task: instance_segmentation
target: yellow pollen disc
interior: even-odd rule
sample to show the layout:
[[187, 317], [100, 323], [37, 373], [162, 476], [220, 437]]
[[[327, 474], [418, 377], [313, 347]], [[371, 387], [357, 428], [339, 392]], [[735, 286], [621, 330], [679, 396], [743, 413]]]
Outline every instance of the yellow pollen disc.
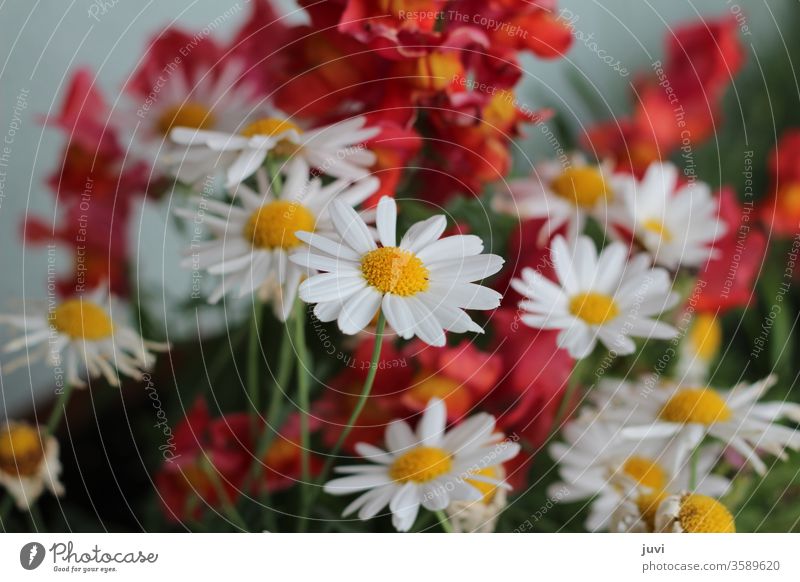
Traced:
[[668, 422], [683, 423], [697, 423], [707, 425], [728, 421], [732, 416], [732, 412], [720, 395], [712, 389], [706, 388], [687, 388], [679, 391], [668, 400], [660, 412], [660, 418]]
[[452, 460], [449, 454], [441, 448], [423, 446], [411, 450], [398, 457], [390, 467], [389, 474], [392, 479], [400, 483], [410, 482], [422, 483], [430, 481], [448, 473], [452, 466]]
[[667, 474], [657, 462], [649, 458], [638, 456], [631, 456], [624, 464], [622, 469], [625, 474], [637, 482], [637, 484], [654, 490], [659, 490], [664, 488], [667, 483]]
[[77, 299], [70, 299], [59, 305], [50, 316], [51, 325], [59, 332], [73, 339], [96, 340], [106, 339], [112, 335], [114, 330], [112, 321], [105, 310], [94, 303]]
[[678, 520], [684, 532], [689, 533], [735, 533], [735, 525], [734, 518], [725, 506], [711, 497], [697, 494], [690, 494], [682, 498], [678, 516]]
[[411, 252], [395, 247], [382, 247], [369, 252], [362, 257], [361, 264], [362, 273], [368, 284], [375, 288], [382, 293], [390, 293], [401, 296], [411, 296], [427, 290], [429, 283], [429, 273], [422, 261]]
[[10, 475], [30, 476], [36, 473], [44, 456], [44, 452], [40, 434], [36, 428], [28, 425], [15, 423], [0, 429], [0, 470]]
[[198, 103], [188, 102], [166, 109], [159, 118], [157, 124], [160, 132], [164, 135], [168, 135], [171, 130], [175, 127], [185, 127], [197, 129], [209, 129], [214, 127], [216, 122], [216, 118], [208, 108]]
[[642, 519], [647, 525], [650, 532], [655, 531], [655, 519], [657, 511], [662, 501], [667, 498], [667, 494], [661, 491], [654, 491], [647, 493], [643, 493], [639, 495], [636, 501], [639, 512]]
[[613, 298], [605, 294], [593, 292], [578, 293], [569, 299], [569, 310], [572, 315], [583, 320], [590, 325], [601, 325], [616, 318], [619, 314], [619, 309]]
[[[487, 505], [492, 501], [497, 490], [497, 486], [483, 481], [468, 479], [465, 481], [483, 494], [482, 502]], [[472, 471], [471, 474], [490, 478], [498, 478], [498, 473], [495, 467], [488, 467], [477, 471]]]
[[550, 183], [552, 190], [559, 196], [580, 207], [587, 208], [592, 208], [601, 200], [611, 200], [611, 193], [602, 175], [598, 169], [593, 167], [574, 167], [567, 169]]
[[656, 219], [648, 219], [643, 221], [642, 226], [647, 231], [657, 235], [665, 242], [671, 242], [673, 239], [673, 235], [669, 228], [662, 222]]
[[298, 231], [313, 232], [316, 220], [313, 214], [300, 203], [285, 201], [274, 201], [263, 206], [252, 213], [244, 227], [243, 236], [252, 242], [254, 247], [265, 249], [273, 249], [277, 248], [290, 249], [300, 245], [301, 241], [294, 235]]
[[[249, 137], [261, 136], [270, 137], [291, 130], [301, 133], [301, 129], [296, 125], [289, 121], [277, 118], [264, 118], [255, 121], [246, 126], [241, 132], [242, 136]], [[285, 139], [275, 146], [274, 151], [279, 155], [288, 157], [294, 154], [299, 150], [299, 146]]]
[[714, 315], [700, 313], [693, 321], [689, 334], [689, 340], [694, 351], [702, 360], [709, 361], [713, 359], [719, 351], [722, 340], [722, 331], [721, 326], [718, 320]]

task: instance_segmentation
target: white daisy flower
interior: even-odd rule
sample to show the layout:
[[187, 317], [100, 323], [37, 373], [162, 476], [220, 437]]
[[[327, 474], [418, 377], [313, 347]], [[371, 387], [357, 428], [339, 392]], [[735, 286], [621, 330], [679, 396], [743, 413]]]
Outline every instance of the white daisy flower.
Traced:
[[295, 158], [288, 164], [287, 177], [279, 197], [273, 193], [263, 170], [258, 171], [260, 194], [241, 183], [233, 193], [242, 204], [220, 202], [201, 196], [192, 197], [199, 210], [179, 209], [177, 214], [188, 220], [204, 222], [215, 237], [211, 241], [191, 245], [181, 266], [222, 276], [222, 280], [209, 296], [209, 303], [216, 303], [224, 294], [236, 290], [240, 297], [262, 290], [261, 298], [271, 300], [278, 318], [285, 322], [294, 303], [300, 282], [306, 270], [288, 261], [288, 253], [308, 247], [296, 232], [314, 233], [314, 237], [335, 237], [330, 211], [331, 203], [335, 200], [351, 209], [364, 201], [380, 187], [380, 181], [374, 177], [368, 177], [354, 184], [341, 179], [324, 186], [319, 176], [311, 179], [308, 165], [303, 158]]
[[304, 131], [289, 120], [276, 117], [259, 119], [247, 125], [238, 133], [228, 133], [177, 127], [170, 132], [171, 139], [176, 143], [186, 147], [184, 154], [173, 158], [174, 175], [182, 182], [194, 183], [206, 176], [214, 174], [217, 168], [222, 168], [226, 176], [226, 186], [230, 188], [250, 177], [261, 167], [270, 153], [289, 159], [302, 158], [310, 166], [329, 176], [353, 181], [366, 177], [369, 169], [375, 162], [375, 154], [361, 144], [381, 132], [379, 127], [366, 127], [366, 117], [360, 116], [329, 125]]
[[736, 533], [734, 518], [728, 509], [720, 502], [710, 497], [694, 493], [684, 493], [668, 497], [659, 504], [655, 517], [655, 531], [662, 533]]
[[583, 232], [588, 217], [594, 217], [601, 225], [607, 222], [609, 204], [615, 199], [612, 172], [613, 163], [607, 162], [597, 165], [589, 164], [581, 154], [574, 154], [567, 165], [557, 160], [549, 160], [536, 166], [532, 176], [510, 182], [508, 190], [497, 193], [491, 202], [495, 211], [526, 219], [546, 219], [537, 241], [540, 246], [544, 245], [556, 231], [565, 225], [567, 239], [573, 241]]
[[[565, 503], [593, 498], [586, 526], [589, 531], [615, 530], [614, 516], [628, 500], [643, 511], [649, 506], [652, 495], [666, 496], [668, 492], [681, 491], [689, 486], [691, 473], [689, 454], [684, 448], [674, 446], [666, 439], [635, 441], [622, 438], [620, 434], [622, 427], [619, 423], [605, 422], [601, 416], [586, 415], [566, 425], [561, 433], [565, 442], [552, 443], [549, 450], [550, 455], [557, 463], [562, 482], [555, 483], [549, 487], [549, 497]], [[698, 456], [695, 471], [697, 490], [709, 495], [720, 496], [726, 492], [730, 484], [728, 479], [710, 473], [720, 457], [721, 449], [717, 447], [704, 447]]]
[[420, 507], [433, 511], [443, 510], [455, 501], [479, 501], [484, 495], [477, 484], [487, 484], [496, 487], [507, 487], [501, 479], [489, 476], [486, 469], [498, 466], [515, 457], [520, 449], [519, 444], [503, 439], [503, 435], [495, 432], [495, 418], [489, 414], [481, 413], [471, 417], [446, 433], [446, 409], [442, 400], [432, 398], [424, 412], [415, 432], [403, 420], [396, 420], [389, 424], [386, 431], [387, 451], [366, 443], [355, 445], [358, 454], [376, 464], [340, 467], [336, 471], [349, 475], [329, 481], [324, 488], [327, 493], [337, 495], [365, 492], [349, 505], [343, 512], [344, 517], [357, 511], [359, 519], [366, 520], [372, 518], [388, 504], [393, 516], [393, 525], [399, 531], [408, 531], [413, 525]]
[[758, 402], [758, 399], [777, 381], [773, 375], [752, 385], [740, 384], [726, 392], [705, 386], [701, 387], [664, 383], [650, 390], [633, 392], [620, 391], [616, 409], [619, 416], [626, 415], [628, 426], [622, 430], [622, 436], [632, 439], [661, 439], [674, 437], [676, 443], [687, 451], [692, 451], [707, 435], [741, 454], [760, 475], [766, 473], [766, 466], [760, 457], [759, 450], [786, 459], [785, 449], [800, 450], [800, 434], [798, 430], [777, 424], [782, 418], [800, 423], [800, 404], [789, 402]]
[[169, 348], [168, 344], [146, 341], [131, 327], [121, 324], [113, 319], [112, 315], [117, 302], [101, 287], [84, 297], [78, 296], [64, 300], [50, 310], [44, 307], [34, 315], [0, 315], [0, 323], [5, 323], [22, 330], [22, 336], [7, 343], [3, 348], [4, 352], [9, 353], [25, 349], [25, 353], [7, 365], [6, 371], [36, 359], [44, 359], [51, 367], [58, 368], [65, 365], [66, 383], [81, 388], [87, 384], [80, 376], [87, 375], [92, 378], [103, 377], [114, 387], [120, 384], [120, 374], [139, 380], [144, 372], [153, 365], [155, 358], [151, 351], [165, 351]]
[[616, 182], [620, 205], [614, 221], [627, 233], [631, 233], [653, 257], [655, 263], [673, 270], [680, 266], [701, 267], [712, 255], [712, 243], [726, 232], [725, 224], [718, 219], [718, 203], [707, 184], [700, 182], [694, 182], [678, 188], [678, 169], [671, 163], [655, 163], [649, 167], [643, 179], [637, 182], [633, 177]]
[[599, 253], [590, 237], [580, 236], [571, 248], [562, 236], [557, 236], [552, 242], [551, 257], [558, 280], [554, 283], [533, 269], [526, 268], [521, 271], [522, 279], [513, 279], [510, 285], [527, 299], [520, 302], [520, 307], [525, 313], [521, 318], [524, 323], [534, 328], [562, 330], [557, 339], [559, 347], [566, 349], [574, 359], [587, 357], [593, 351], [598, 339], [609, 349], [621, 355], [630, 354], [636, 349], [631, 337], [642, 337], [650, 339], [670, 339], [678, 333], [673, 327], [653, 318], [677, 303], [678, 296], [670, 291], [671, 283], [667, 270], [650, 268], [649, 258], [642, 253], [628, 262], [626, 246], [614, 242]]
[[59, 479], [62, 468], [59, 458], [59, 445], [54, 437], [43, 434], [39, 428], [26, 423], [13, 421], [0, 427], [0, 483], [13, 498], [18, 508], [26, 511], [47, 488], [56, 496], [62, 496], [65, 490]]
[[483, 255], [483, 242], [475, 235], [456, 235], [439, 239], [446, 227], [446, 217], [439, 215], [412, 225], [398, 245], [396, 235], [396, 204], [393, 198], [383, 197], [378, 204], [376, 223], [381, 246], [377, 245], [364, 222], [353, 209], [335, 201], [330, 212], [341, 242], [309, 233], [298, 233], [297, 237], [310, 245], [310, 251], [293, 254], [291, 260], [302, 266], [324, 272], [303, 282], [298, 293], [304, 302], [317, 304], [313, 312], [322, 321], [337, 321], [342, 333], [353, 335], [363, 330], [381, 309], [391, 327], [405, 340], [417, 336], [430, 345], [441, 346], [445, 344], [445, 331], [482, 333], [482, 329], [465, 313], [464, 309], [493, 309], [499, 306], [501, 295], [495, 291], [474, 283], [499, 271], [504, 259], [495, 255]]
[[215, 66], [213, 70], [197, 71], [195, 83], [191, 83], [186, 75], [178, 73], [165, 77], [165, 82], [157, 91], [147, 95], [144, 100], [131, 103], [130, 110], [119, 116], [119, 122], [123, 127], [127, 125], [131, 133], [136, 132], [138, 141], [162, 140], [168, 137], [173, 129], [179, 127], [197, 130], [225, 132], [235, 132], [242, 120], [253, 115], [259, 100], [258, 89], [254, 84], [241, 81], [247, 68], [246, 63], [231, 59], [222, 67]]

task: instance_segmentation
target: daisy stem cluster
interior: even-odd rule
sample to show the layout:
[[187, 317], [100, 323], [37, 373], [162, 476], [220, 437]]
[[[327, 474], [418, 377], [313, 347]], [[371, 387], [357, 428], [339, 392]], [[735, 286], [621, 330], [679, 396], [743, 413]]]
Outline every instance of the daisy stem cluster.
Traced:
[[248, 531], [247, 524], [233, 504], [227, 491], [226, 491], [217, 471], [212, 462], [206, 458], [202, 465], [203, 469], [216, 493], [228, 518], [242, 530]]
[[326, 479], [333, 463], [361, 413], [366, 403], [372, 389], [376, 375], [383, 341], [383, 337], [386, 321], [383, 311], [379, 311], [375, 334], [375, 343], [372, 354], [370, 364], [370, 368], [358, 400], [355, 405], [346, 425], [343, 429], [329, 455], [323, 468], [320, 479], [321, 482]]
[[247, 381], [249, 397], [253, 408], [256, 412], [252, 417], [251, 422], [253, 430], [258, 426], [258, 413], [260, 405], [259, 366], [261, 353], [259, 339], [263, 308], [263, 303], [256, 298], [253, 304], [253, 318], [251, 321], [248, 352], [248, 362]]

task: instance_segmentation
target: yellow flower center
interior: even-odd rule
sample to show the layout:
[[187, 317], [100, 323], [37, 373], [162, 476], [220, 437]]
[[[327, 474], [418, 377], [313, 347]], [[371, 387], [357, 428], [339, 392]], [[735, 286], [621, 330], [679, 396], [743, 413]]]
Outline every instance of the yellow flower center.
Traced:
[[[482, 502], [487, 505], [492, 501], [497, 490], [497, 486], [493, 484], [478, 480], [468, 479], [465, 481], [483, 494]], [[477, 471], [472, 471], [470, 474], [491, 478], [498, 478], [498, 473], [496, 467], [487, 467]]]
[[659, 236], [662, 241], [667, 242], [671, 242], [673, 239], [673, 235], [670, 229], [660, 220], [651, 218], [643, 221], [642, 226], [645, 230]]
[[73, 339], [96, 340], [106, 339], [113, 334], [114, 328], [112, 321], [105, 310], [94, 303], [77, 299], [71, 299], [65, 301], [55, 308], [50, 317], [51, 325], [59, 332]]
[[696, 423], [709, 425], [730, 420], [732, 413], [723, 398], [714, 390], [707, 388], [690, 388], [680, 390], [667, 401], [660, 413], [660, 418], [668, 422], [683, 423]]
[[423, 483], [428, 482], [448, 473], [452, 466], [452, 459], [447, 452], [439, 448], [422, 446], [409, 451], [400, 456], [394, 461], [389, 470], [390, 477], [397, 482], [402, 483], [410, 482]]
[[592, 208], [601, 200], [607, 201], [611, 199], [611, 193], [601, 173], [597, 168], [584, 166], [568, 168], [551, 182], [551, 189], [559, 196], [579, 207]]
[[666, 472], [663, 469], [656, 461], [645, 457], [637, 456], [631, 456], [624, 464], [622, 468], [623, 473], [637, 482], [637, 484], [654, 490], [662, 490], [666, 485], [668, 480]]
[[668, 495], [662, 491], [651, 491], [653, 492], [643, 493], [638, 496], [636, 502], [641, 518], [648, 526], [648, 531], [655, 531], [655, 520], [657, 511], [660, 505]]
[[422, 261], [411, 252], [395, 247], [382, 247], [369, 252], [362, 257], [361, 264], [362, 273], [368, 284], [375, 288], [382, 293], [390, 293], [402, 296], [411, 296], [427, 290], [429, 283], [429, 273]]
[[722, 340], [722, 331], [721, 326], [717, 318], [711, 314], [698, 314], [694, 320], [689, 335], [689, 341], [695, 353], [704, 361], [709, 361], [713, 359], [719, 351]]
[[[255, 121], [246, 126], [241, 132], [242, 136], [249, 137], [261, 136], [270, 137], [291, 130], [301, 133], [301, 129], [295, 124], [287, 120], [276, 118], [263, 118]], [[293, 155], [298, 152], [300, 148], [285, 138], [277, 144], [273, 150], [276, 154], [288, 157]]]
[[212, 112], [202, 104], [191, 102], [187, 102], [166, 109], [158, 119], [157, 124], [159, 131], [164, 135], [168, 135], [174, 127], [185, 127], [197, 129], [208, 129], [214, 127], [216, 123], [216, 119]]
[[697, 494], [689, 494], [682, 498], [678, 516], [678, 520], [684, 532], [689, 533], [735, 533], [735, 525], [734, 518], [725, 506], [711, 497]]
[[601, 325], [615, 318], [619, 315], [619, 309], [613, 298], [605, 294], [594, 292], [585, 292], [574, 295], [569, 302], [569, 310], [574, 316], [583, 320], [590, 325]]
[[36, 473], [44, 456], [43, 446], [40, 434], [36, 428], [23, 424], [14, 424], [0, 429], [0, 470], [8, 474], [23, 476], [31, 476]]
[[273, 201], [254, 211], [249, 218], [244, 228], [243, 234], [245, 238], [251, 241], [254, 247], [265, 249], [273, 249], [277, 248], [290, 249], [302, 244], [295, 234], [299, 231], [313, 232], [316, 221], [314, 215], [305, 207], [297, 202], [281, 201]]

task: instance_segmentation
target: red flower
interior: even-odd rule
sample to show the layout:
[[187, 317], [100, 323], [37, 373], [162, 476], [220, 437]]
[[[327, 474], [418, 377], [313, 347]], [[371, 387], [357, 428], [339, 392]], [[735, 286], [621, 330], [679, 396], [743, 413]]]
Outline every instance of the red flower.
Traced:
[[667, 42], [666, 67], [667, 77], [680, 99], [695, 99], [702, 95], [711, 102], [719, 99], [745, 63], [745, 52], [738, 35], [737, 21], [731, 17], [723, 17], [715, 20], [706, 19], [676, 27], [674, 34]]
[[385, 0], [376, 2], [375, 0], [347, 0], [338, 27], [340, 32], [350, 35], [366, 45], [372, 50], [379, 51], [384, 58], [400, 58], [418, 56], [426, 51], [426, 45], [440, 35], [435, 31], [446, 15], [443, 11], [448, 0]]
[[212, 479], [203, 464], [209, 463], [218, 478], [229, 501], [234, 502], [238, 499], [242, 483], [249, 465], [247, 452], [252, 443], [242, 444], [238, 438], [230, 439], [230, 435], [247, 434], [247, 417], [236, 415], [211, 420], [205, 400], [199, 399], [173, 432], [174, 442], [171, 458], [165, 461], [155, 479], [166, 516], [170, 521], [179, 521], [187, 519], [199, 519], [207, 506], [218, 508], [223, 504]]
[[[385, 336], [373, 390], [353, 429], [344, 443], [344, 451], [354, 452], [354, 445], [359, 442], [375, 443], [382, 442], [387, 424], [402, 415], [401, 395], [411, 383], [412, 373], [406, 356], [394, 346], [392, 338]], [[341, 359], [346, 368], [330, 381], [323, 394], [313, 405], [314, 416], [319, 419], [321, 435], [325, 446], [332, 447], [346, 425], [358, 400], [369, 368], [374, 342], [374, 337], [362, 340], [351, 355], [342, 354]]]
[[[173, 521], [200, 517], [206, 506], [217, 508], [223, 504], [209, 471], [215, 471], [229, 502], [236, 503], [254, 460], [255, 444], [265, 427], [259, 424], [257, 436], [252, 433], [252, 417], [243, 413], [228, 414], [214, 419], [210, 417], [205, 401], [201, 397], [174, 431], [174, 448], [156, 476], [156, 482], [167, 518]], [[279, 491], [294, 485], [301, 476], [301, 456], [299, 422], [297, 415], [292, 415], [273, 441], [262, 461], [265, 465], [262, 479], [253, 484], [254, 492], [264, 488], [270, 491]], [[312, 476], [321, 469], [321, 461], [312, 455], [311, 460]]]
[[793, 236], [800, 231], [800, 130], [792, 129], [785, 132], [782, 136], [769, 157], [770, 185], [771, 194], [759, 203], [759, 215], [766, 228], [780, 236], [788, 238]]
[[502, 308], [493, 313], [492, 322], [494, 337], [493, 347], [501, 357], [503, 362], [504, 378], [488, 403], [487, 410], [497, 417], [499, 426], [508, 434], [517, 434], [535, 448], [540, 446], [551, 432], [556, 412], [560, 405], [574, 362], [567, 352], [557, 347], [556, 340], [559, 331], [531, 329], [520, 321], [515, 310]]
[[522, 221], [509, 237], [507, 245], [508, 260], [493, 286], [499, 292], [503, 294], [502, 305], [510, 309], [516, 309], [518, 302], [524, 298], [510, 286], [511, 279], [518, 276], [523, 268], [531, 268], [549, 278], [555, 280], [555, 274], [549, 248], [545, 246], [537, 244], [545, 219], [531, 219]]
[[696, 299], [695, 308], [699, 311], [722, 313], [732, 308], [748, 306], [755, 292], [755, 282], [765, 258], [767, 243], [765, 235], [750, 220], [750, 212], [743, 209], [732, 189], [725, 187], [719, 193], [720, 219], [726, 224], [726, 234], [714, 242], [715, 255], [707, 263], [699, 274], [694, 295]]
[[674, 150], [685, 145], [701, 143], [710, 136], [719, 120], [720, 102], [728, 86], [744, 63], [744, 50], [738, 37], [735, 19], [721, 18], [716, 20], [707, 20], [678, 27], [667, 43], [665, 65], [655, 64], [653, 76], [637, 83], [635, 111], [631, 117], [598, 124], [588, 130], [584, 140], [585, 148], [593, 151], [601, 158], [610, 158], [616, 161], [618, 169], [641, 175], [652, 162], [668, 158]]
[[422, 144], [421, 137], [413, 128], [406, 128], [392, 121], [380, 121], [373, 124], [370, 117], [370, 124], [381, 128], [381, 132], [364, 145], [376, 155], [376, 162], [371, 169], [372, 174], [380, 179], [380, 188], [363, 204], [367, 207], [372, 207], [384, 196], [394, 196], [397, 191], [404, 174], [410, 162], [418, 153]]
[[402, 392], [401, 401], [412, 412], [422, 412], [432, 397], [441, 398], [447, 405], [448, 419], [455, 422], [461, 420], [473, 412], [475, 408], [483, 409], [502, 372], [502, 362], [498, 355], [480, 351], [469, 340], [464, 340], [454, 347], [432, 348], [421, 342], [414, 342], [407, 347], [405, 352], [414, 362], [417, 370], [406, 391]]

